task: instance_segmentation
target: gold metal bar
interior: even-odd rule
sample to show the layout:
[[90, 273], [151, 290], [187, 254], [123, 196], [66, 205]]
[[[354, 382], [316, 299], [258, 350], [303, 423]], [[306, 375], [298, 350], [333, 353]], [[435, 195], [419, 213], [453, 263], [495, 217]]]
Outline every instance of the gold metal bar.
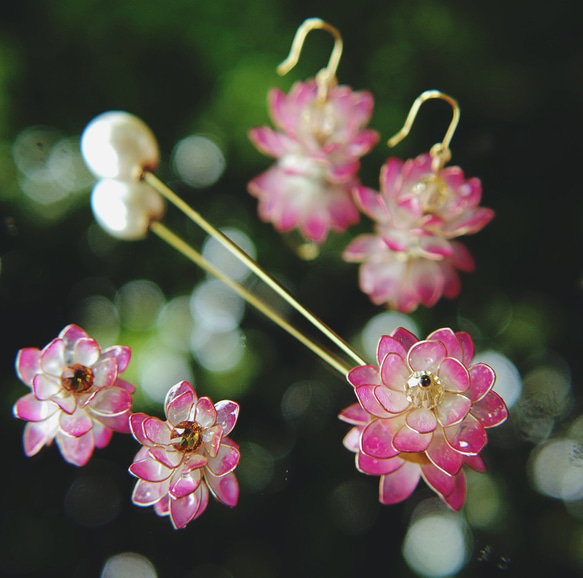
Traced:
[[150, 230], [173, 247], [198, 266], [224, 283], [236, 293], [275, 323], [303, 344], [339, 373], [346, 376], [352, 368], [325, 350], [300, 332], [281, 317], [267, 305], [242, 286], [224, 275], [212, 265], [199, 253], [159, 221], [151, 221]]
[[207, 221], [153, 174], [149, 171], [145, 171], [142, 178], [206, 232], [218, 241], [282, 298], [313, 325], [358, 365], [366, 365], [366, 361], [351, 347], [311, 312], [300, 304], [282, 285], [266, 272], [234, 242]]

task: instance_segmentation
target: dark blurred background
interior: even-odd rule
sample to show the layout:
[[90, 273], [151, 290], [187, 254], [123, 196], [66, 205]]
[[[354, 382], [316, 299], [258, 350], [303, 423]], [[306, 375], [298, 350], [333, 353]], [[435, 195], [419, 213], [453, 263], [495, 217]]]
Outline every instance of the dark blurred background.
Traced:
[[[547, 2], [373, 1], [346, 2], [255, 0], [173, 0], [81, 0], [57, 2], [22, 0], [0, 8], [0, 364], [4, 487], [1, 504], [0, 575], [13, 576], [247, 578], [349, 576], [574, 576], [583, 573], [583, 434], [581, 360], [583, 196], [581, 192], [581, 135], [583, 127], [583, 11], [575, 0]], [[214, 224], [228, 231], [307, 306], [369, 358], [379, 335], [404, 323], [422, 337], [442, 325], [471, 332], [480, 355], [499, 371], [498, 389], [511, 407], [511, 420], [492, 434], [484, 454], [490, 473], [469, 477], [468, 501], [461, 515], [448, 514], [425, 486], [403, 504], [384, 508], [377, 501], [378, 480], [359, 474], [341, 441], [348, 428], [335, 417], [354, 397], [344, 380], [270, 322], [221, 293], [203, 274], [155, 237], [134, 244], [114, 240], [96, 226], [88, 203], [92, 182], [77, 151], [80, 133], [93, 116], [108, 110], [127, 110], [142, 118], [156, 134], [163, 154], [159, 175]], [[283, 79], [275, 73], [303, 19], [317, 15], [339, 29], [345, 42], [338, 74], [340, 83], [374, 93], [375, 111], [370, 125], [381, 133], [381, 144], [362, 162], [361, 181], [377, 189], [378, 171], [390, 153], [405, 159], [426, 151], [442, 138], [452, 112], [443, 102], [425, 104], [410, 136], [392, 152], [384, 144], [401, 126], [414, 99], [425, 89], [440, 89], [459, 100], [463, 116], [452, 143], [452, 163], [483, 180], [483, 205], [494, 208], [497, 218], [467, 243], [476, 259], [477, 272], [462, 276], [462, 296], [404, 318], [372, 305], [357, 287], [357, 266], [343, 263], [339, 254], [353, 236], [371, 226], [366, 220], [346, 235], [333, 235], [316, 261], [302, 262], [293, 250], [293, 239], [284, 239], [256, 216], [256, 201], [246, 191], [246, 183], [272, 162], [254, 149], [247, 137], [249, 127], [267, 124], [266, 93], [274, 85], [287, 91], [293, 82], [311, 77], [326, 64], [332, 43], [324, 31], [310, 34], [298, 66]], [[119, 434], [81, 470], [64, 462], [54, 446], [26, 459], [20, 445], [24, 423], [11, 417], [12, 404], [28, 390], [14, 375], [14, 357], [21, 347], [44, 347], [68, 323], [80, 324], [103, 345], [128, 344], [134, 353], [126, 377], [139, 386], [135, 409], [161, 415], [164, 392], [180, 379], [191, 379], [201, 395], [238, 400], [243, 411], [232, 437], [241, 445], [240, 504], [232, 511], [216, 502], [184, 531], [172, 531], [169, 521], [130, 504], [134, 480], [126, 471], [138, 444]], [[167, 225], [211, 253], [216, 250], [178, 211], [168, 209]]]

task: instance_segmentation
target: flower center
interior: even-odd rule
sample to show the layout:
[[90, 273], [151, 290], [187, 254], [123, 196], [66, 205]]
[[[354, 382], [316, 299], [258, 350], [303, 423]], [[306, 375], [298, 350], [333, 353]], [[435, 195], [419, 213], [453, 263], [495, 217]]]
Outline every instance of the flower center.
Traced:
[[188, 421], [182, 421], [175, 426], [171, 433], [170, 438], [173, 442], [172, 446], [177, 450], [183, 452], [193, 452], [201, 446], [203, 439], [202, 426], [196, 422]]
[[72, 393], [84, 393], [92, 387], [94, 383], [94, 374], [91, 368], [78, 364], [73, 364], [73, 365], [66, 367], [61, 378], [61, 384], [66, 390]]
[[444, 389], [441, 381], [438, 376], [428, 371], [419, 371], [410, 375], [405, 385], [405, 392], [408, 401], [412, 403], [414, 407], [419, 408], [431, 409], [437, 406], [443, 397]]
[[425, 214], [438, 212], [447, 201], [449, 197], [448, 188], [445, 182], [440, 178], [434, 175], [432, 175], [425, 178], [413, 186], [413, 191], [417, 196], [421, 203]]
[[327, 141], [333, 134], [336, 128], [336, 117], [334, 108], [329, 101], [322, 103], [315, 101], [313, 105], [307, 108], [303, 112], [302, 119], [305, 130], [313, 135], [319, 146], [323, 147]]

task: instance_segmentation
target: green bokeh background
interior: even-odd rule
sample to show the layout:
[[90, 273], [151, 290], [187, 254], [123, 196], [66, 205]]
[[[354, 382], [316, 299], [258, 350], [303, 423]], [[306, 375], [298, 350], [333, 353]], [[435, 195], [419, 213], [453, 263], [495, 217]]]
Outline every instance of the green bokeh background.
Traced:
[[[379, 169], [390, 153], [383, 142], [399, 129], [413, 100], [424, 90], [436, 88], [454, 96], [461, 104], [462, 120], [452, 143], [453, 162], [483, 181], [483, 205], [494, 208], [498, 216], [483, 232], [467, 240], [478, 265], [476, 273], [462, 276], [462, 297], [413, 314], [424, 335], [441, 326], [471, 330], [478, 349], [493, 348], [511, 358], [523, 375], [537, 368], [564, 366], [572, 381], [567, 403], [553, 414], [547, 405], [529, 406], [493, 435], [485, 453], [503, 513], [494, 525], [471, 528], [470, 553], [461, 576], [568, 576], [583, 573], [583, 509], [536, 493], [529, 480], [527, 463], [535, 445], [570, 430], [581, 412], [582, 243], [581, 146], [583, 98], [582, 10], [574, 0], [553, 2], [404, 0], [347, 2], [255, 0], [19, 1], [0, 9], [0, 370], [3, 449], [0, 575], [97, 577], [109, 556], [130, 551], [148, 556], [161, 577], [193, 577], [414, 576], [400, 552], [414, 507], [432, 494], [421, 486], [408, 502], [388, 508], [376, 504], [377, 481], [357, 473], [341, 441], [348, 428], [335, 415], [353, 400], [349, 386], [309, 352], [255, 312], [248, 311], [242, 325], [249, 343], [245, 361], [236, 371], [218, 375], [192, 365], [198, 391], [216, 399], [228, 395], [242, 403], [242, 415], [233, 436], [243, 447], [240, 505], [232, 511], [216, 503], [185, 531], [173, 532], [168, 521], [129, 503], [133, 480], [125, 471], [137, 448], [134, 441], [118, 436], [82, 470], [64, 463], [54, 447], [28, 460], [21, 450], [22, 423], [11, 418], [12, 403], [26, 391], [13, 372], [17, 349], [44, 346], [68, 323], [80, 323], [79, 308], [85, 298], [101, 294], [111, 299], [126, 282], [146, 278], [156, 283], [168, 299], [187, 294], [205, 276], [155, 237], [135, 244], [111, 241], [95, 227], [89, 204], [90, 187], [49, 208], [36, 205], [20, 191], [21, 175], [12, 156], [12, 143], [28, 126], [47, 126], [65, 136], [78, 137], [89, 120], [105, 110], [128, 110], [145, 120], [157, 136], [163, 156], [159, 174], [217, 227], [237, 226], [254, 240], [261, 265], [286, 280], [300, 301], [354, 345], [364, 324], [380, 310], [358, 291], [356, 266], [343, 263], [338, 255], [354, 233], [366, 230], [366, 221], [346, 236], [333, 236], [318, 260], [303, 263], [273, 229], [256, 218], [256, 201], [246, 193], [246, 183], [271, 163], [248, 142], [248, 128], [268, 123], [264, 97], [272, 85], [287, 90], [293, 82], [312, 76], [327, 62], [331, 41], [319, 32], [310, 36], [298, 67], [283, 79], [274, 70], [287, 53], [296, 29], [306, 17], [318, 16], [340, 29], [345, 51], [338, 72], [339, 82], [374, 93], [375, 110], [371, 125], [381, 133], [381, 143], [362, 163], [361, 181], [376, 189]], [[178, 182], [169, 162], [174, 143], [192, 133], [211, 134], [226, 156], [226, 172], [214, 186], [194, 191]], [[412, 133], [393, 153], [403, 158], [417, 155], [441, 139], [451, 112], [440, 102], [425, 105]], [[116, 503], [116, 517], [104, 524], [81, 525], [66, 502], [73, 484], [87, 484], [89, 499], [110, 495]], [[310, 381], [308, 410], [298, 418], [284, 419], [280, 405], [291, 385]], [[552, 415], [551, 427], [537, 437], [525, 431], [524, 414]], [[174, 211], [169, 211], [167, 223], [198, 245], [204, 237]], [[122, 328], [117, 340], [137, 350], [152, 334]], [[362, 529], [356, 524], [360, 510], [370, 512]], [[270, 482], [257, 490], [263, 467]], [[470, 497], [481, 488], [470, 483]]]

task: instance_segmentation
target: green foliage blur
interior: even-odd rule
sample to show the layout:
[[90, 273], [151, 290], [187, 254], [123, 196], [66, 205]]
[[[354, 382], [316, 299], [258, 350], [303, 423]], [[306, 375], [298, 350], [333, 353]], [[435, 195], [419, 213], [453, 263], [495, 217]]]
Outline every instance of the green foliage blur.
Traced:
[[[216, 503], [184, 531], [172, 531], [169, 521], [130, 504], [133, 479], [125, 472], [138, 445], [120, 434], [82, 470], [64, 463], [54, 446], [26, 459], [21, 446], [23, 423], [11, 417], [12, 405], [26, 391], [14, 373], [14, 357], [21, 347], [43, 347], [68, 323], [94, 325], [102, 345], [129, 344], [135, 353], [126, 379], [139, 378], [139, 360], [162, 348], [156, 325], [124, 325], [115, 309], [120, 289], [135, 280], [151, 280], [167, 302], [189, 294], [206, 276], [155, 237], [136, 243], [113, 240], [94, 223], [89, 203], [92, 179], [78, 163], [66, 167], [73, 184], [57, 186], [43, 173], [28, 181], [15, 142], [32, 150], [31, 170], [45, 162], [51, 146], [75, 147], [86, 123], [104, 110], [125, 110], [142, 118], [156, 134], [163, 155], [159, 175], [217, 227], [236, 227], [253, 240], [259, 263], [289, 286], [299, 300], [357, 348], [362, 327], [379, 312], [357, 288], [357, 268], [341, 261], [340, 254], [352, 236], [367, 229], [366, 219], [348, 235], [333, 235], [316, 261], [301, 261], [286, 240], [256, 216], [256, 201], [246, 191], [246, 183], [272, 163], [251, 145], [246, 131], [269, 122], [265, 94], [274, 85], [287, 91], [294, 82], [315, 75], [327, 62], [332, 41], [322, 32], [311, 33], [297, 67], [282, 79], [274, 70], [287, 54], [295, 31], [305, 18], [318, 16], [338, 28], [345, 40], [338, 81], [374, 93], [375, 111], [370, 126], [381, 132], [381, 143], [362, 161], [361, 181], [377, 189], [379, 169], [389, 155], [410, 158], [427, 150], [442, 138], [451, 114], [445, 103], [426, 103], [409, 137], [392, 152], [383, 143], [400, 128], [414, 99], [426, 89], [439, 89], [460, 101], [462, 119], [452, 142], [452, 162], [483, 181], [483, 203], [498, 214], [486, 230], [466, 240], [477, 262], [477, 272], [462, 276], [462, 296], [412, 314], [423, 336], [443, 325], [472, 332], [478, 350], [494, 349], [511, 359], [523, 376], [523, 394], [509, 423], [492, 433], [485, 454], [491, 473], [470, 483], [465, 519], [472, 539], [459, 576], [575, 576], [583, 573], [583, 500], [569, 503], [537, 493], [529, 476], [535, 448], [567, 433], [580, 444], [582, 401], [582, 255], [581, 135], [583, 127], [583, 46], [580, 29], [583, 11], [575, 0], [554, 2], [405, 0], [344, 2], [257, 0], [140, 0], [21, 0], [2, 7], [0, 19], [0, 374], [5, 487], [0, 525], [0, 575], [98, 577], [107, 559], [123, 551], [148, 556], [160, 577], [191, 578], [415, 576], [401, 549], [415, 506], [434, 496], [424, 487], [402, 506], [384, 507], [377, 502], [377, 481], [358, 473], [342, 439], [348, 429], [335, 415], [355, 399], [349, 386], [300, 344], [253, 311], [247, 311], [241, 326], [246, 338], [242, 362], [229, 372], [214, 372], [187, 358], [199, 394], [237, 399], [243, 410], [233, 437], [242, 447], [240, 506], [232, 511]], [[218, 182], [198, 190], [179, 181], [170, 161], [176, 142], [192, 134], [208, 135], [222, 150], [227, 168]], [[205, 237], [175, 211], [168, 209], [167, 223], [199, 247]], [[78, 513], [74, 489], [86, 487], [85, 501], [96, 500], [103, 518]], [[109, 332], [100, 309], [88, 310], [87, 303], [106, 303], [113, 328]], [[137, 408], [160, 414], [162, 406], [142, 396]], [[558, 402], [551, 396], [557, 376], [566, 381]]]

